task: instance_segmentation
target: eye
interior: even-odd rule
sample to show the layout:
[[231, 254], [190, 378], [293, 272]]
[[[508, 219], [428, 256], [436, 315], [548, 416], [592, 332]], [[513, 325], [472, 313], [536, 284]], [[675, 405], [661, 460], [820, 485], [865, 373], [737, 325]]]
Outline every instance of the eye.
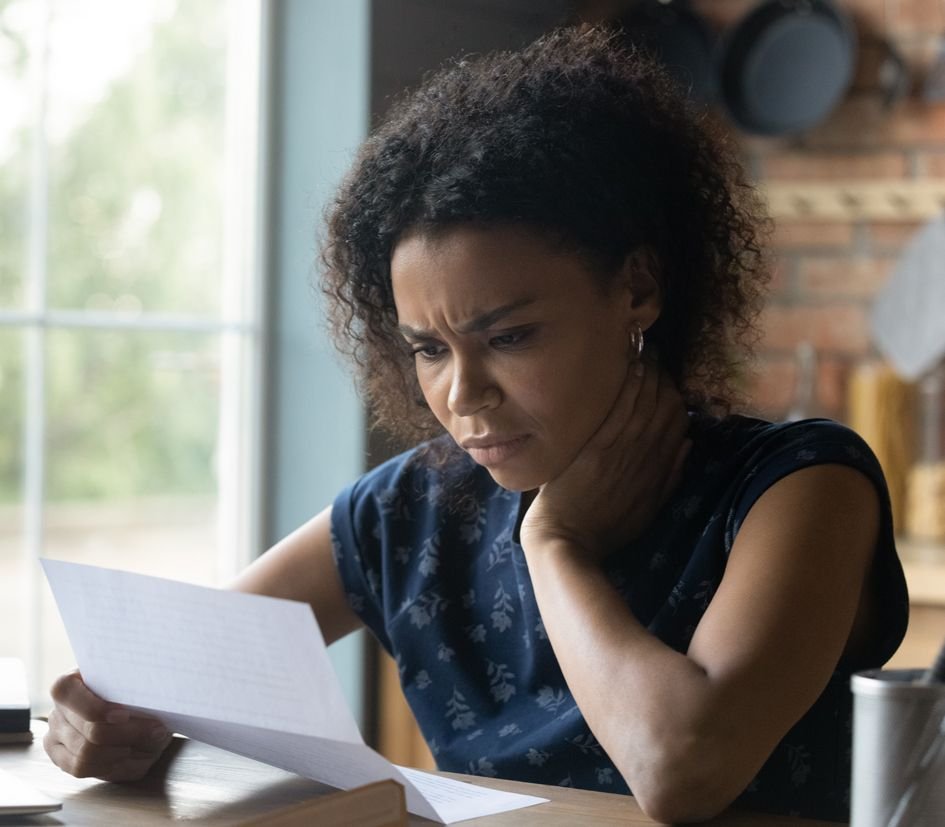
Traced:
[[493, 337], [489, 340], [491, 346], [501, 349], [513, 349], [525, 343], [533, 333], [533, 329], [528, 328], [510, 331]]
[[442, 345], [434, 343], [424, 343], [412, 346], [411, 352], [415, 358], [420, 358], [427, 361], [433, 361], [440, 357], [445, 352], [446, 348]]

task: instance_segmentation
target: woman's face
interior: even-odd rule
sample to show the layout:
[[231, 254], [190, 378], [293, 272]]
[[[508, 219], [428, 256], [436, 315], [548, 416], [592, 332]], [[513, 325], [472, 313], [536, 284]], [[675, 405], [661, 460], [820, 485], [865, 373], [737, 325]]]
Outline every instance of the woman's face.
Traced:
[[627, 374], [630, 331], [636, 321], [645, 329], [655, 317], [634, 300], [627, 280], [618, 279], [606, 292], [580, 256], [562, 252], [538, 236], [516, 227], [492, 228], [457, 227], [433, 238], [414, 233], [397, 244], [391, 262], [393, 292], [401, 331], [414, 354], [419, 385], [432, 412], [457, 443], [501, 485], [512, 490], [531, 490], [556, 477], [566, 468], [607, 415]]

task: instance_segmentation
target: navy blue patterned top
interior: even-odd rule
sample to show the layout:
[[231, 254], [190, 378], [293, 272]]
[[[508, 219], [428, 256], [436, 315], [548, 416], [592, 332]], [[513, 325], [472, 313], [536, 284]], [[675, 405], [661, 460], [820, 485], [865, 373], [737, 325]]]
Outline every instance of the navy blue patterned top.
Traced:
[[[344, 490], [333, 503], [332, 524], [335, 559], [351, 606], [396, 661], [407, 699], [441, 770], [617, 792], [630, 790], [588, 727], [569, 690], [546, 635], [516, 531], [521, 495], [502, 488], [463, 452], [439, 469], [415, 449], [384, 463]], [[729, 550], [750, 507], [767, 488], [794, 470], [826, 462], [858, 468], [875, 483], [882, 505], [882, 523], [873, 572], [883, 633], [856, 663], [841, 661], [821, 697], [782, 741], [738, 802], [752, 809], [828, 819], [848, 818], [851, 743], [849, 674], [855, 670], [879, 666], [896, 650], [906, 628], [908, 608], [905, 582], [895, 550], [888, 495], [880, 467], [867, 445], [852, 431], [826, 419], [779, 425], [736, 415], [723, 420], [692, 415], [692, 447], [679, 486], [642, 537], [605, 560], [607, 575], [643, 626], [668, 645], [683, 653], [722, 579]]]

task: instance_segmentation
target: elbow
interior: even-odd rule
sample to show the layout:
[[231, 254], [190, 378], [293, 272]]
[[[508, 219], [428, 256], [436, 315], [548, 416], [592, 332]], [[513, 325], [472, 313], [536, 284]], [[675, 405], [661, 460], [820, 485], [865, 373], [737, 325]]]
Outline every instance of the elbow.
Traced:
[[722, 813], [735, 798], [721, 797], [711, 801], [710, 797], [693, 795], [691, 790], [671, 785], [664, 785], [659, 789], [648, 789], [638, 793], [634, 790], [634, 796], [640, 808], [645, 815], [657, 822], [665, 824], [680, 824], [706, 821]]
[[726, 753], [693, 746], [692, 750], [674, 750], [654, 760], [652, 754], [646, 766], [624, 774], [638, 804], [645, 814], [656, 821], [669, 824], [700, 822], [713, 818], [725, 810], [749, 784], [751, 779], [720, 758]]

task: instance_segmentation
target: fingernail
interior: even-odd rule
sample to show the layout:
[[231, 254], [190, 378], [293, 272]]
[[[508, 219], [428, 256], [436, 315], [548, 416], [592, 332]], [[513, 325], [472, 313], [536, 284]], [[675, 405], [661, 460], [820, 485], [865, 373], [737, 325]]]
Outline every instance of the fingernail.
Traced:
[[127, 723], [130, 719], [130, 711], [123, 709], [115, 709], [106, 713], [105, 719], [107, 722], [116, 724]]

